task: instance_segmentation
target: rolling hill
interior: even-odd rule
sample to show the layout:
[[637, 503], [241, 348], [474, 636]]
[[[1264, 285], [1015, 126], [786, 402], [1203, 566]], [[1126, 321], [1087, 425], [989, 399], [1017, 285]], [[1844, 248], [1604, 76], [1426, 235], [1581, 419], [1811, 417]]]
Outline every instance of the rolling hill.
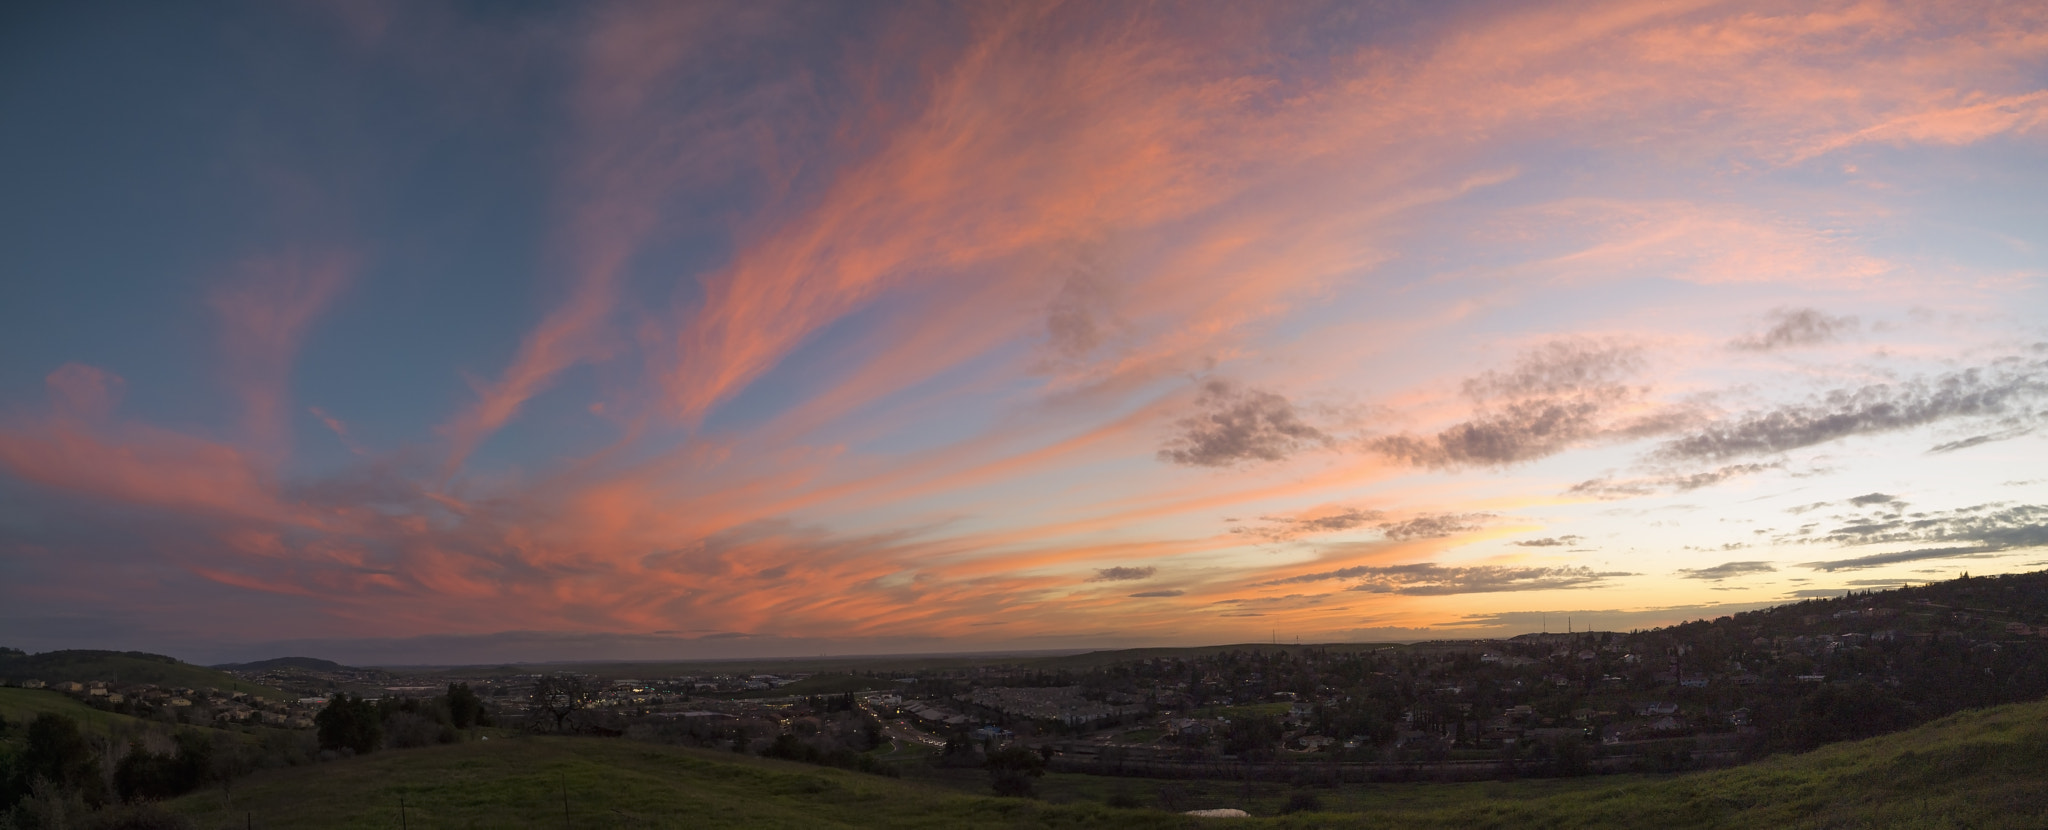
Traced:
[[142, 652], [122, 652], [95, 650], [60, 650], [20, 656], [0, 656], [0, 680], [16, 684], [27, 679], [39, 679], [49, 683], [102, 680], [124, 684], [150, 684], [169, 687], [214, 688], [230, 691], [240, 691], [267, 698], [287, 699], [293, 696], [275, 688], [245, 681], [219, 670], [187, 664], [170, 657]]
[[211, 668], [224, 671], [259, 672], [263, 671], [292, 670], [322, 672], [355, 671], [354, 668], [330, 661], [316, 658], [304, 657], [281, 657], [246, 663], [216, 665]]
[[[1158, 810], [1116, 809], [1092, 801], [1060, 804], [969, 795], [914, 782], [707, 751], [595, 738], [518, 738], [374, 755], [322, 765], [271, 771], [238, 783], [230, 797], [214, 790], [187, 796], [168, 806], [207, 825], [232, 818], [248, 823], [317, 828], [389, 827], [403, 822], [414, 828], [505, 826], [734, 827], [1193, 827], [1202, 821]], [[1676, 776], [1464, 784], [1382, 784], [1317, 791], [1329, 811], [1242, 820], [1228, 826], [1399, 828], [1610, 827], [1614, 828], [1835, 827], [2036, 827], [2048, 810], [2048, 789], [2038, 777], [2048, 766], [2048, 701], [1961, 713], [1911, 730], [1732, 769]], [[1136, 789], [1165, 782], [1104, 778], [1105, 784]], [[1242, 804], [1270, 816], [1270, 804]]]

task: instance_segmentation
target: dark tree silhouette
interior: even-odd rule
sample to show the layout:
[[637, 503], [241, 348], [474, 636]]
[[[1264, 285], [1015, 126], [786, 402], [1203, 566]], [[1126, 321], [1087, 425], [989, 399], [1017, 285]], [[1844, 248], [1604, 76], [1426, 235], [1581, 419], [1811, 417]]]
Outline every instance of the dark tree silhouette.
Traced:
[[578, 676], [566, 674], [542, 676], [536, 683], [531, 696], [531, 702], [534, 710], [552, 719], [553, 729], [558, 732], [567, 729], [571, 718], [591, 704], [594, 694], [590, 684]]

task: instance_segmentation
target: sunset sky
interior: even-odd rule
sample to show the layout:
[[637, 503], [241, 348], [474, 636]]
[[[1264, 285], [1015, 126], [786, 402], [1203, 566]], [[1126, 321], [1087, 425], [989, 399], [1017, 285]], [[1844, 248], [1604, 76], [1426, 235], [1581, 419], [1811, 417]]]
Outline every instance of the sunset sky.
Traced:
[[429, 3], [15, 4], [0, 20], [0, 646], [150, 649], [198, 660], [308, 655], [384, 663], [927, 652], [1494, 636], [1570, 626], [1624, 631], [1875, 586], [2048, 568], [2048, 4], [2014, 3]]

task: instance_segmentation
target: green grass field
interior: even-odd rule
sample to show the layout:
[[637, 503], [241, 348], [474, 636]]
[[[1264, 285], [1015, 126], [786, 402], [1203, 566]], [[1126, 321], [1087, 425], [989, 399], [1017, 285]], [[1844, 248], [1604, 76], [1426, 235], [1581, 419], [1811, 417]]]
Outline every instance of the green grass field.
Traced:
[[59, 692], [6, 687], [0, 687], [0, 716], [15, 724], [24, 723], [43, 713], [54, 713], [69, 716], [84, 729], [104, 733], [114, 726], [137, 723], [137, 719], [130, 716], [98, 710]]
[[1051, 775], [1041, 781], [1042, 802], [980, 797], [981, 774], [971, 770], [918, 774], [902, 780], [721, 753], [606, 739], [520, 738], [378, 754], [340, 762], [267, 772], [237, 783], [230, 794], [213, 788], [169, 805], [205, 827], [278, 826], [336, 828], [399, 826], [402, 798], [407, 828], [527, 827], [1109, 827], [1126, 828], [1210, 826], [1204, 822], [1153, 809], [1117, 810], [1103, 804], [1114, 796], [1155, 805], [1164, 791], [1182, 809], [1237, 806], [1261, 817], [1227, 826], [1382, 828], [1572, 828], [1576, 827], [2038, 828], [2048, 811], [2048, 703], [2031, 703], [1960, 714], [1911, 731], [1732, 769], [1674, 776], [1632, 776], [1455, 784], [1377, 784], [1313, 790], [1323, 811], [1274, 817], [1293, 790], [1285, 786]]
[[1110, 809], [1094, 804], [1057, 806], [1022, 800], [967, 796], [933, 786], [820, 767], [617, 740], [532, 737], [378, 754], [352, 760], [262, 774], [239, 783], [229, 794], [215, 788], [178, 799], [168, 806], [204, 827], [387, 828], [403, 825], [409, 828], [566, 827], [579, 828], [777, 828], [891, 827], [922, 828], [1048, 826], [1181, 827], [1184, 819], [1155, 811]]

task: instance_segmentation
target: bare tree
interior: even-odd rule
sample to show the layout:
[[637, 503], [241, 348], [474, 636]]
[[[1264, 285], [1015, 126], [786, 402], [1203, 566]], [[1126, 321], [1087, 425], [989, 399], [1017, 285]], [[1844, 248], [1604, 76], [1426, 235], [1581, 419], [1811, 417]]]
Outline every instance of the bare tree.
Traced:
[[555, 732], [564, 731], [571, 717], [590, 706], [594, 695], [594, 689], [583, 677], [567, 674], [556, 674], [542, 677], [536, 683], [531, 696], [531, 703], [536, 712], [552, 718]]

